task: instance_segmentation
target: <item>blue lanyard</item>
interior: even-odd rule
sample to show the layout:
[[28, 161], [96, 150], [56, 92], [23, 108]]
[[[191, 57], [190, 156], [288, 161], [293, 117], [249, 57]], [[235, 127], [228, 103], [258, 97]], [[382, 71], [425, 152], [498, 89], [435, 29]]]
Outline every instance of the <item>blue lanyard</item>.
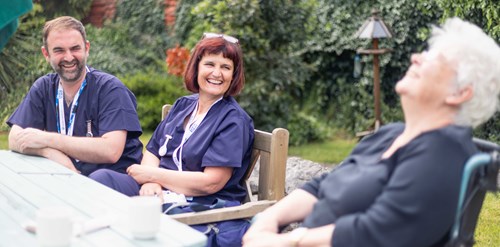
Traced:
[[[79, 90], [75, 96], [72, 103], [70, 110], [70, 114], [68, 124], [66, 127], [66, 123], [64, 111], [64, 96], [63, 89], [60, 82], [59, 84], [57, 92], [55, 106], [56, 104], [57, 127], [58, 133], [71, 136], [73, 135], [74, 123], [74, 119], [76, 115], [76, 112], [80, 96], [87, 83], [85, 78]], [[89, 71], [88, 66], [85, 70]]]

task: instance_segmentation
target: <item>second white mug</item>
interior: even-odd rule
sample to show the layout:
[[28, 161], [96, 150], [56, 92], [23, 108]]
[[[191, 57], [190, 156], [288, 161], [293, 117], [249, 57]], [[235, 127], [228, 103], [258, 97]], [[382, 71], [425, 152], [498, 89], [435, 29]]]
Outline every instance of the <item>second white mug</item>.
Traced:
[[36, 216], [36, 235], [39, 245], [45, 247], [59, 247], [70, 246], [73, 235], [73, 224], [72, 215], [70, 209], [63, 207], [46, 207], [38, 210]]
[[148, 196], [136, 196], [131, 198], [131, 201], [129, 207], [129, 224], [130, 230], [133, 236], [138, 239], [151, 239], [155, 238], [158, 232], [160, 227], [161, 207], [161, 201], [158, 197]]

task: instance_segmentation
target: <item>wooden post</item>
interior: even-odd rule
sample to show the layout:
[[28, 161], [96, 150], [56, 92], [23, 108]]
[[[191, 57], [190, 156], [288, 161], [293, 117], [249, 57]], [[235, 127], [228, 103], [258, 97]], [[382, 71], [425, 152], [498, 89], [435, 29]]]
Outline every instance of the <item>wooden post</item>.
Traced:
[[[374, 98], [375, 120], [374, 129], [375, 131], [380, 127], [381, 123], [381, 119], [380, 100], [380, 80], [379, 69], [380, 67], [379, 62], [379, 58], [377, 53], [373, 53], [373, 66], [374, 76], [373, 81], [374, 79], [373, 92]], [[378, 50], [378, 39], [374, 37], [373, 42], [373, 50]]]

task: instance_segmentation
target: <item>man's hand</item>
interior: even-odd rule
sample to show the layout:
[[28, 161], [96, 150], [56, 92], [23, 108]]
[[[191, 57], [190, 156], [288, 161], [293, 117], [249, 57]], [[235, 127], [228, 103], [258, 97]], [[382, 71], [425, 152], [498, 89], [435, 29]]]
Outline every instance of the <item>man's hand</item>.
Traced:
[[58, 163], [72, 170], [77, 173], [80, 173], [80, 171], [76, 169], [76, 168], [69, 157], [63, 153], [55, 149], [49, 148], [43, 148], [41, 152], [41, 156], [42, 156]]
[[38, 129], [32, 128], [27, 128], [23, 129], [17, 133], [17, 141], [20, 153], [26, 153], [27, 148], [28, 149], [39, 149], [43, 148], [48, 147], [47, 142], [50, 133]]
[[9, 134], [9, 147], [11, 150], [26, 154], [40, 155], [40, 150], [44, 148], [50, 148], [58, 150], [70, 157], [87, 163], [102, 164], [113, 164], [118, 162], [123, 153], [126, 141], [127, 134], [127, 130], [117, 130], [108, 132], [99, 137], [68, 136], [54, 132], [49, 132], [32, 128], [28, 128], [24, 129], [17, 125], [13, 125]]

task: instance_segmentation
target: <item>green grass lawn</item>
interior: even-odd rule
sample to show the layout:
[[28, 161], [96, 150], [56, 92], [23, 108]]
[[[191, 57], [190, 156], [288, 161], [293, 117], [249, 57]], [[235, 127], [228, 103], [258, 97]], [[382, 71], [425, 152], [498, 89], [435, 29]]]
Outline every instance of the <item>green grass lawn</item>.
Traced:
[[150, 139], [153, 133], [151, 132], [145, 132], [140, 136], [140, 140], [143, 144], [143, 151], [147, 150], [146, 149], [146, 146]]
[[296, 147], [289, 147], [289, 156], [297, 156], [305, 159], [314, 161], [318, 163], [325, 164], [337, 164], [341, 162], [351, 151], [355, 145], [357, 141], [354, 139], [336, 139], [325, 142], [319, 143], [313, 143]]
[[0, 149], [8, 149], [8, 133], [6, 132], [0, 132]]
[[[321, 143], [314, 143], [296, 147], [290, 147], [289, 151], [289, 155], [293, 156], [297, 156], [323, 164], [337, 164], [346, 157], [355, 145], [357, 141], [354, 139], [350, 140], [336, 139]], [[480, 247], [500, 246], [500, 194], [498, 197], [489, 192], [483, 205], [475, 235], [477, 243], [475, 246]], [[7, 137], [8, 133], [4, 132], [0, 132], [0, 149], [8, 149]], [[146, 132], [141, 136], [140, 140], [146, 145], [152, 134], [151, 132]]]
[[482, 247], [487, 247], [500, 246], [500, 193], [494, 194], [489, 192], [483, 205], [478, 224], [476, 229], [475, 236], [477, 243], [475, 246]]

